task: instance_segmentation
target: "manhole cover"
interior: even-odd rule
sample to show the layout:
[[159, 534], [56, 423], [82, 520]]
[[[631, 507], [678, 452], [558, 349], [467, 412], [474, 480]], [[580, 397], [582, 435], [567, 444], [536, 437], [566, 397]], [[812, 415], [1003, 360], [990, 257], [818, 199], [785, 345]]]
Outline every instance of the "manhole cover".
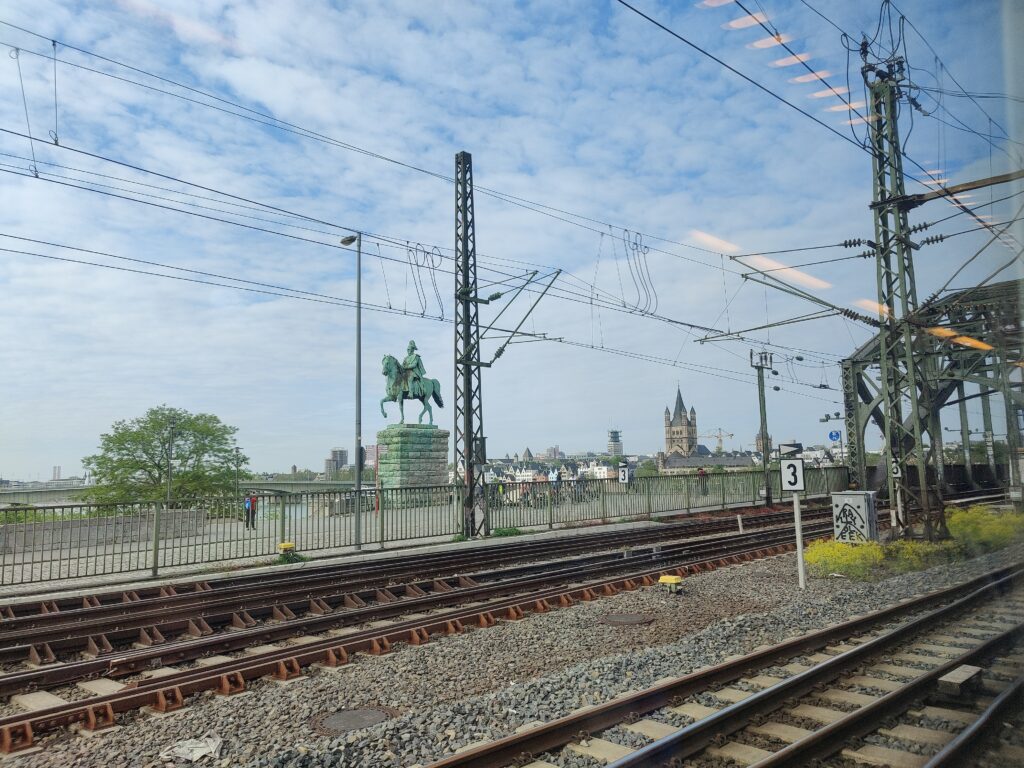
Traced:
[[619, 614], [608, 614], [601, 617], [600, 622], [604, 624], [615, 626], [623, 626], [649, 624], [654, 621], [654, 617], [649, 615], [628, 613], [623, 613]]
[[334, 713], [319, 716], [313, 719], [312, 724], [314, 729], [322, 734], [331, 736], [372, 726], [395, 716], [398, 712], [385, 708], [363, 708], [359, 709], [340, 710]]

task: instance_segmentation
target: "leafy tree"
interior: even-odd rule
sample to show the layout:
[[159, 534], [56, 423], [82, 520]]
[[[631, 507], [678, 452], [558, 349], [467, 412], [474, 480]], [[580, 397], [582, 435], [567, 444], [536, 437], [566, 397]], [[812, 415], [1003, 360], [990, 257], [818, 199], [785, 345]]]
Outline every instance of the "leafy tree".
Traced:
[[172, 499], [176, 506], [188, 506], [203, 497], [234, 493], [236, 477], [246, 477], [248, 457], [236, 451], [234, 438], [237, 428], [223, 424], [216, 415], [196, 414], [164, 405], [149, 410], [142, 417], [114, 422], [109, 433], [101, 435], [99, 453], [83, 458], [83, 465], [96, 478], [96, 485], [87, 493], [91, 499], [102, 502], [156, 501], [166, 498], [169, 448], [173, 460]]
[[653, 460], [645, 460], [636, 471], [636, 477], [654, 477], [659, 475], [657, 467]]

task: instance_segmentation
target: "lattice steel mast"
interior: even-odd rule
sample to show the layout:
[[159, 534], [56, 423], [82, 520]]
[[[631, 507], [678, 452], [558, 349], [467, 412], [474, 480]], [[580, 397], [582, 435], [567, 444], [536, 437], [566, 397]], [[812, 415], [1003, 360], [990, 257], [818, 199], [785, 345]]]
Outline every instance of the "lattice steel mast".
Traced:
[[[927, 455], [922, 434], [935, 423], [928, 423], [928, 404], [927, 361], [916, 359], [914, 347], [914, 328], [908, 321], [918, 307], [909, 225], [906, 211], [896, 202], [905, 195], [901, 148], [897, 122], [897, 102], [900, 84], [904, 80], [902, 59], [896, 58], [882, 68], [865, 63], [862, 73], [869, 92], [868, 126], [873, 162], [873, 204], [878, 302], [881, 325], [878, 336], [881, 371], [881, 405], [884, 421], [889, 496], [897, 511], [897, 528], [901, 534], [906, 532], [907, 522], [900, 511], [905, 501], [915, 500], [923, 512], [926, 536], [933, 537], [933, 525], [927, 481]], [[909, 404], [909, 420], [904, 421], [904, 402]], [[910, 480], [911, 472], [917, 477], [916, 487]]]
[[472, 160], [470, 153], [462, 151], [456, 155], [455, 290], [454, 338], [455, 342], [455, 400], [454, 451], [456, 476], [461, 484], [464, 535], [471, 537], [477, 533], [476, 508], [481, 508], [481, 524], [486, 525], [486, 497], [482, 465], [486, 459], [483, 439], [479, 316], [478, 311]]

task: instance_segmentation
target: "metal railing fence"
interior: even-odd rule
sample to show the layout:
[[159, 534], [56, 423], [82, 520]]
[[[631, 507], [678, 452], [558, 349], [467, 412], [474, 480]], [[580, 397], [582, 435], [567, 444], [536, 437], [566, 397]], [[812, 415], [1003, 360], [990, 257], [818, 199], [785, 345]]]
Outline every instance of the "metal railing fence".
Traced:
[[[729, 506], [756, 505], [764, 502], [764, 474], [760, 471], [714, 472], [701, 476], [694, 474], [674, 476], [637, 477], [625, 485], [613, 480], [570, 480], [566, 481], [493, 483], [487, 486], [487, 504], [491, 530], [561, 525], [594, 521], [610, 521], [638, 519], [662, 512], [717, 509]], [[800, 494], [803, 499], [819, 497], [848, 488], [848, 473], [845, 467], [809, 468], [806, 472], [807, 490]], [[772, 474], [773, 500], [780, 500], [780, 481], [776, 470]]]
[[[246, 511], [244, 497], [203, 498], [188, 502], [139, 502], [116, 504], [74, 502], [58, 505], [0, 508], [0, 585], [147, 571], [155, 575], [163, 568], [274, 556], [281, 542], [292, 542], [299, 553], [408, 542], [448, 539], [463, 532], [460, 490], [452, 485], [420, 488], [365, 489], [357, 496], [353, 490], [258, 494], [254, 510]], [[763, 499], [763, 473], [749, 471], [635, 479], [627, 485], [610, 479], [551, 482], [492, 483], [486, 489], [490, 529], [564, 526], [592, 521], [636, 520], [661, 512], [712, 509], [730, 505], [759, 504]], [[844, 467], [808, 470], [808, 498], [846, 487], [847, 473]]]

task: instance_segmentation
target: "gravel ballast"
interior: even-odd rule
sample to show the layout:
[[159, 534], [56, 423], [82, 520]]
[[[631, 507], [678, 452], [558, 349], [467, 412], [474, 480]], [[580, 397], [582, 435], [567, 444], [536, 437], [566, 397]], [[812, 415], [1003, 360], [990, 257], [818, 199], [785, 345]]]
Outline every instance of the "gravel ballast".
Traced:
[[[18, 758], [14, 765], [36, 768], [70, 766], [133, 766], [149, 768], [186, 764], [158, 759], [159, 753], [179, 741], [212, 733], [225, 739], [219, 759], [205, 758], [197, 765], [257, 768], [308, 768], [332, 766], [406, 766], [438, 759], [469, 743], [502, 736], [531, 721], [547, 721], [584, 705], [600, 703], [622, 692], [647, 687], [664, 677], [681, 675], [741, 652], [881, 608], [888, 603], [948, 585], [1024, 557], [1024, 547], [1018, 546], [968, 562], [866, 584], [840, 579], [809, 579], [806, 591], [797, 590], [795, 556], [787, 555], [687, 578], [679, 596], [656, 587], [625, 593], [447, 638], [438, 637], [420, 647], [397, 646], [392, 655], [359, 658], [335, 671], [309, 669], [307, 677], [284, 685], [266, 681], [252, 682], [249, 694], [227, 698], [207, 695], [191, 700], [184, 710], [158, 720], [138, 713], [121, 720], [125, 727], [91, 739], [63, 733], [43, 740], [43, 752]], [[310, 721], [342, 708], [392, 707], [402, 714], [374, 727], [335, 736], [322, 735]], [[640, 613], [656, 617], [651, 624], [615, 627], [597, 621], [607, 613]], [[566, 753], [544, 758], [564, 766], [596, 766], [590, 758]]]

